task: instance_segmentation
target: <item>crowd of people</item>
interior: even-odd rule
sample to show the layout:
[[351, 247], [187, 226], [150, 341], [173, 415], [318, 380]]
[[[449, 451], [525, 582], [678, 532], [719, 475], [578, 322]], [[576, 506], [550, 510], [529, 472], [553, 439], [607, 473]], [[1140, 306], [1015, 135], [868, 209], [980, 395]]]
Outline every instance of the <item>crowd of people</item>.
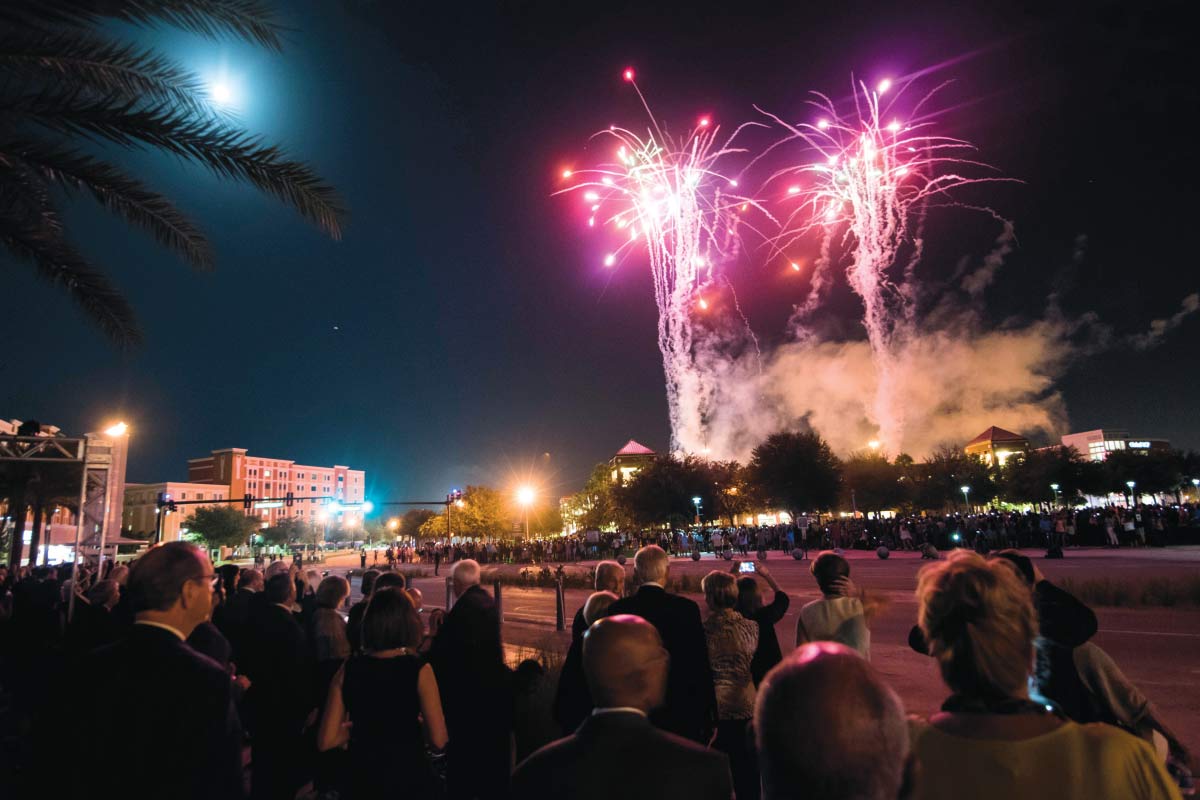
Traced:
[[865, 549], [918, 550], [927, 545], [943, 550], [962, 546], [987, 551], [1008, 548], [1093, 546], [1126, 547], [1185, 543], [1200, 537], [1200, 506], [1188, 503], [1169, 506], [1149, 505], [1030, 509], [1025, 511], [991, 511], [937, 515], [900, 515], [885, 517], [873, 515], [829, 516], [801, 515], [789, 523], [733, 526], [711, 524], [668, 530], [585, 531], [570, 535], [511, 539], [495, 537], [401, 544], [360, 551], [362, 568], [417, 563], [436, 566], [469, 558], [480, 563], [558, 563], [611, 558], [653, 543], [674, 556], [711, 553], [745, 557], [764, 551], [786, 552], [831, 549]]
[[397, 571], [368, 569], [361, 576], [362, 599], [347, 609], [352, 590], [346, 578], [278, 561], [259, 569], [212, 565], [202, 549], [176, 541], [152, 548], [132, 564], [77, 578], [44, 566], [21, 575], [0, 568], [0, 681], [22, 727], [21, 773], [4, 785], [32, 795], [48, 786], [82, 796], [236, 798], [502, 798], [609, 798], [614, 792], [635, 797], [737, 800], [931, 798], [1176, 798], [1191, 788], [1188, 750], [1093, 639], [1098, 624], [1092, 610], [1044, 578], [1031, 560], [1012, 549], [985, 556], [964, 548], [921, 569], [910, 647], [937, 663], [948, 695], [940, 710], [926, 719], [908, 718], [897, 696], [871, 664], [871, 624], [880, 602], [852, 580], [850, 561], [834, 551], [815, 553], [810, 568], [820, 597], [799, 608], [794, 649], [785, 650], [775, 630], [791, 603], [763, 562], [736, 562], [703, 578], [704, 606], [669, 590], [670, 553], [656, 543], [639, 547], [631, 571], [610, 560], [595, 569], [595, 591], [576, 612], [551, 711], [563, 737], [544, 745], [517, 740], [523, 679], [541, 670], [528, 662], [510, 671], [503, 654], [500, 614], [474, 559], [457, 559], [447, 570], [454, 601], [449, 610], [425, 609], [422, 594]]

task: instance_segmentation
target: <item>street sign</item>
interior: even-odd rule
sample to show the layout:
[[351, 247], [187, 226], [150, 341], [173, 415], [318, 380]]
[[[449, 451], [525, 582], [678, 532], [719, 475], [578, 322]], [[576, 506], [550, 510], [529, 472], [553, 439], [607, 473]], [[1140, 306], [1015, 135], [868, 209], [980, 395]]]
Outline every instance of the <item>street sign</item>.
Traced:
[[269, 501], [267, 502], [256, 502], [253, 504], [255, 509], [261, 509], [280, 508], [284, 507], [284, 502], [280, 501]]

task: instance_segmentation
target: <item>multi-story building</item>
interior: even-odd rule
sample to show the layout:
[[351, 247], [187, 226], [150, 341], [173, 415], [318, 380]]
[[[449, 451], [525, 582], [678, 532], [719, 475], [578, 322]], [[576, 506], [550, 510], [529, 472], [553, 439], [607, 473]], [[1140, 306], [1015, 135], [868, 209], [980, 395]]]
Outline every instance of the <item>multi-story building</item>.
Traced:
[[1073, 447], [1085, 458], [1092, 461], [1104, 461], [1111, 452], [1126, 450], [1138, 452], [1145, 452], [1170, 449], [1169, 440], [1157, 438], [1139, 438], [1131, 437], [1126, 430], [1109, 428], [1068, 434], [1061, 437], [1061, 442], [1064, 447]]
[[124, 513], [121, 527], [126, 534], [144, 538], [157, 530], [157, 518], [160, 512], [157, 503], [160, 493], [170, 494], [174, 501], [213, 501], [209, 503], [183, 506], [173, 513], [163, 508], [162, 541], [178, 541], [185, 532], [183, 521], [198, 507], [225, 505], [230, 498], [228, 486], [203, 483], [166, 482], [150, 484], [126, 484], [124, 496]]
[[228, 497], [237, 499], [249, 494], [256, 498], [285, 498], [290, 491], [297, 498], [310, 498], [296, 501], [291, 508], [278, 500], [257, 501], [248, 512], [266, 527], [290, 516], [306, 522], [319, 522], [323, 520], [322, 508], [330, 502], [345, 504], [361, 504], [365, 499], [365, 472], [340, 465], [321, 467], [302, 465], [291, 460], [248, 455], [246, 448], [227, 448], [213, 451], [210, 456], [188, 460], [188, 482], [195, 484], [214, 484], [228, 488]]

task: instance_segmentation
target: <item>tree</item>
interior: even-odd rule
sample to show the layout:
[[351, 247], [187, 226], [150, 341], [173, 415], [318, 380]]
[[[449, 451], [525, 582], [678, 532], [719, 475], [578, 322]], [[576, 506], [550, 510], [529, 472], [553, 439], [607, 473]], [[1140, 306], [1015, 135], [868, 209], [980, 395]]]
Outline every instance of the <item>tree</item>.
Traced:
[[215, 548], [223, 546], [232, 547], [246, 544], [250, 536], [255, 532], [256, 526], [254, 520], [244, 514], [242, 510], [226, 506], [197, 507], [192, 514], [184, 520], [183, 525], [196, 537], [203, 540], [209, 548]]
[[94, 324], [122, 348], [141, 341], [133, 310], [119, 290], [71, 242], [57, 202], [59, 191], [87, 193], [128, 224], [142, 228], [196, 269], [210, 270], [214, 260], [210, 241], [172, 202], [114, 164], [90, 151], [96, 142], [129, 150], [149, 148], [204, 167], [220, 178], [248, 183], [290, 205], [328, 234], [338, 238], [344, 213], [335, 191], [308, 166], [237, 125], [236, 119], [213, 104], [199, 77], [164, 54], [110, 38], [111, 20], [147, 27], [170, 25], [213, 38], [227, 34], [278, 52], [283, 30], [263, 3], [248, 1], [197, 0], [80, 2], [76, 0], [11, 0], [0, 5], [0, 30], [4, 30], [0, 59], [0, 116], [6, 121], [0, 133], [0, 246], [70, 296]]
[[707, 482], [712, 488], [709, 511], [711, 517], [728, 520], [730, 524], [734, 524], [737, 517], [747, 513], [760, 504], [754, 488], [749, 481], [746, 468], [735, 461], [711, 461], [704, 464], [707, 475]]
[[[906, 470], [906, 483], [910, 483], [909, 492], [915, 506], [922, 509], [944, 509], [948, 507], [962, 507], [964, 500], [971, 505], [982, 505], [991, 501], [996, 495], [996, 487], [986, 464], [977, 458], [967, 456], [961, 447], [953, 445], [944, 445], [936, 450], [924, 463], [914, 464]], [[970, 487], [968, 495], [964, 497], [962, 486]]]
[[747, 468], [750, 483], [754, 486], [768, 505], [786, 510], [794, 517], [803, 512], [828, 510], [834, 506], [838, 498], [840, 475], [840, 463], [826, 442], [815, 432], [779, 432], [771, 435], [753, 451], [751, 460]]
[[416, 538], [420, 536], [421, 527], [430, 519], [438, 516], [437, 513], [428, 509], [410, 509], [401, 518], [397, 535], [403, 538]]
[[639, 471], [625, 485], [615, 489], [614, 495], [621, 514], [636, 525], [668, 524], [674, 526], [684, 526], [693, 521], [696, 512], [692, 497], [700, 497], [702, 506], [710, 517], [715, 489], [709, 477], [706, 462], [692, 456], [681, 459], [671, 456], [661, 456]]
[[842, 462], [842, 506], [856, 508], [864, 512], [877, 512], [896, 508], [903, 504], [906, 496], [904, 483], [900, 480], [903, 475], [900, 467], [888, 461], [886, 456], [877, 453], [862, 452], [852, 454]]

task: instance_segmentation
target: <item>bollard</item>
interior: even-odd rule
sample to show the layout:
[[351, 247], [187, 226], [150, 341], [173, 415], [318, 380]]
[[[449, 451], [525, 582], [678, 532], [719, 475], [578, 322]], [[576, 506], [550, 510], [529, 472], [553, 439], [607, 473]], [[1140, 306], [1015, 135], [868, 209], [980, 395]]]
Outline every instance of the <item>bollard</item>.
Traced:
[[501, 583], [498, 579], [494, 581], [493, 590], [494, 602], [499, 620], [503, 624], [503, 617], [502, 594]]
[[565, 603], [562, 572], [560, 572], [557, 577], [555, 585], [556, 597], [556, 631], [565, 631]]

